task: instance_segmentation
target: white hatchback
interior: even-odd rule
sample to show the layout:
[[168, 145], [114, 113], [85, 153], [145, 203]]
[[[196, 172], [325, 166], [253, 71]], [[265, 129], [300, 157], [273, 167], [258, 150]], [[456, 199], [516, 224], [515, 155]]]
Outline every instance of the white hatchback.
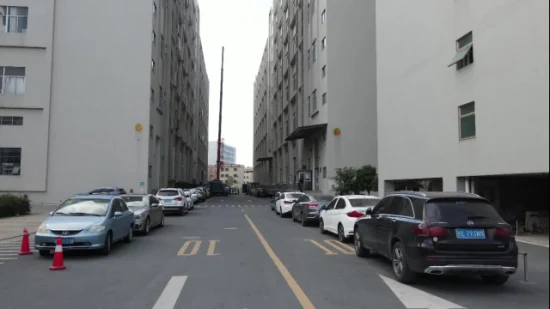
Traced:
[[373, 208], [381, 199], [375, 196], [359, 195], [349, 195], [345, 196], [336, 196], [327, 206], [322, 208], [320, 214], [320, 230], [323, 234], [327, 232], [337, 234], [340, 241], [342, 242], [346, 242], [350, 240], [354, 233], [354, 225], [357, 219], [365, 216], [365, 213], [368, 208]]

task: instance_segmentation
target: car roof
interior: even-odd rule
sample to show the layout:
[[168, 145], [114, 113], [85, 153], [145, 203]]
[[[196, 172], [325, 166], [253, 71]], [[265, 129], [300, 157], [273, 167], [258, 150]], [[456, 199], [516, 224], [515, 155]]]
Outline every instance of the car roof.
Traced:
[[345, 195], [341, 196], [336, 196], [339, 197], [344, 197], [350, 199], [380, 199], [379, 197], [367, 195]]
[[460, 198], [485, 199], [480, 196], [476, 194], [472, 193], [460, 192], [440, 192], [430, 191], [426, 192], [408, 191], [398, 191], [390, 194], [387, 196], [393, 196], [398, 195], [403, 196], [407, 196], [425, 199], [453, 198]]
[[119, 196], [122, 197], [136, 197], [140, 196], [143, 197], [151, 195], [152, 194], [136, 194], [130, 193], [132, 194], [123, 194]]
[[295, 191], [285, 191], [280, 193], [284, 194], [304, 194], [303, 192]]
[[171, 190], [169, 191], [176, 190], [181, 190], [178, 188], [162, 188], [157, 191], [166, 191]]
[[90, 195], [77, 195], [71, 198], [74, 199], [100, 199], [111, 200], [118, 197], [119, 196], [113, 195], [105, 195], [97, 194], [94, 194]]

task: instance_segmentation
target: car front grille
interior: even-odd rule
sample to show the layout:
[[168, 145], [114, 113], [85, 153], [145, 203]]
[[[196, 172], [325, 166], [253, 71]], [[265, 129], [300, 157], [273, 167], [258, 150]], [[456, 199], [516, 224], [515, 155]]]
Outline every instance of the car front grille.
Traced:
[[63, 236], [69, 236], [77, 234], [81, 232], [83, 230], [51, 230], [52, 233], [56, 235]]

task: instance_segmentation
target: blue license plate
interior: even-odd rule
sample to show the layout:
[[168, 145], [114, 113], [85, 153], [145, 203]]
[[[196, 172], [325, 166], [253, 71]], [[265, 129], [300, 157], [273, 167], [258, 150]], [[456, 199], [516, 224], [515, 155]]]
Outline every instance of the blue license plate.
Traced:
[[457, 239], [484, 239], [486, 238], [485, 231], [484, 229], [457, 229], [455, 230], [456, 234]]
[[172, 200], [164, 200], [165, 203], [172, 203]]
[[72, 238], [62, 238], [62, 244], [65, 245], [70, 245], [74, 244], [74, 239]]

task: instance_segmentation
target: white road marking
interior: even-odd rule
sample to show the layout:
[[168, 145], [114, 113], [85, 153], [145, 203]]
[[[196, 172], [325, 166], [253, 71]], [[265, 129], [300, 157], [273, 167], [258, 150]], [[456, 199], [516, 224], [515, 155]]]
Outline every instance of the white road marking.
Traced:
[[241, 205], [239, 203], [238, 207], [241, 208]]
[[525, 240], [521, 240], [516, 238], [516, 242], [519, 242], [529, 244], [531, 245], [544, 247], [549, 248], [549, 245], [543, 244], [538, 243]]
[[248, 200], [248, 202], [251, 202], [251, 200]]
[[381, 275], [380, 276], [386, 285], [387, 285], [407, 309], [416, 309], [420, 308], [427, 309], [466, 309], [463, 307], [436, 296], [412, 287]]
[[225, 200], [220, 200], [222, 202]]
[[153, 307], [153, 309], [172, 309], [174, 308], [185, 283], [187, 279], [187, 276], [173, 276], [169, 281], [166, 286], [162, 293]]
[[5, 256], [16, 256], [19, 254], [15, 253], [0, 253], [0, 257]]
[[223, 229], [227, 230], [234, 230], [238, 228], [235, 227], [228, 227]]
[[0, 262], [0, 265], [4, 264], [4, 262]]
[[9, 257], [5, 258], [4, 257], [0, 257], [0, 260], [15, 260], [18, 258], [13, 258]]
[[194, 236], [190, 236], [186, 237], [183, 237], [183, 239], [199, 239], [202, 237]]

